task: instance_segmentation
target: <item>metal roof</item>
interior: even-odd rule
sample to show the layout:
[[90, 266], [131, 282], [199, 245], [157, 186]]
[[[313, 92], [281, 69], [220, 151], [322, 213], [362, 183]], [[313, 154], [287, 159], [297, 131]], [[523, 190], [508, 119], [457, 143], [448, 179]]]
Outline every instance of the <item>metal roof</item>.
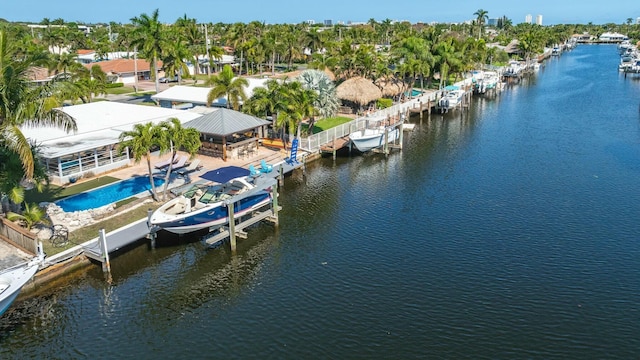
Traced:
[[238, 133], [242, 133], [256, 128], [262, 126], [270, 124], [268, 121], [230, 109], [222, 108], [217, 108], [206, 114], [183, 124], [184, 127], [193, 128], [203, 133], [220, 136], [226, 136]]
[[26, 126], [21, 129], [25, 137], [41, 145], [40, 150], [44, 157], [52, 158], [66, 155], [107, 145], [119, 143], [120, 132], [132, 130], [135, 124], [143, 124], [149, 122], [156, 124], [162, 121], [177, 117], [181, 123], [197, 118], [199, 114], [188, 111], [107, 101], [102, 101], [59, 108], [75, 119], [78, 130], [74, 133], [67, 133], [61, 129], [49, 127], [32, 127]]

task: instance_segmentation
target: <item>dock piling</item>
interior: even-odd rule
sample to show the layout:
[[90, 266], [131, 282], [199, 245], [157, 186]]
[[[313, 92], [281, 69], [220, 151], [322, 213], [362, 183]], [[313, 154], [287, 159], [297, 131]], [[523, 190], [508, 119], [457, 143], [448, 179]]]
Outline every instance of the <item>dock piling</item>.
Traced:
[[103, 261], [102, 262], [102, 268], [103, 272], [108, 273], [110, 273], [111, 269], [110, 268], [110, 262], [107, 243], [106, 237], [106, 233], [104, 228], [101, 228], [99, 231], [100, 245], [102, 248]]
[[236, 240], [235, 221], [234, 206], [233, 202], [231, 202], [226, 206], [228, 207], [229, 221], [229, 232], [231, 251], [235, 252], [237, 247]]

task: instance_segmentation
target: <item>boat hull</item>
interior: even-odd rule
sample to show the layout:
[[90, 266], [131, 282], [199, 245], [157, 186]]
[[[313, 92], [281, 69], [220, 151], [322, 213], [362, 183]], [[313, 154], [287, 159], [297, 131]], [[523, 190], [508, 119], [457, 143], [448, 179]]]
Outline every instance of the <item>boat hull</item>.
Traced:
[[[366, 152], [379, 147], [383, 146], [385, 143], [385, 129], [367, 129], [360, 131], [356, 132], [349, 135], [350, 139], [354, 145], [358, 150], [362, 152]], [[399, 135], [399, 130], [396, 128], [388, 130], [387, 142], [392, 142], [398, 139]]]
[[0, 316], [5, 313], [19, 294], [24, 285], [33, 277], [38, 270], [38, 262], [32, 261], [21, 266], [4, 272], [0, 274]]
[[[225, 203], [218, 202], [197, 211], [182, 215], [170, 216], [161, 216], [161, 214], [153, 214], [151, 218], [150, 225], [177, 234], [185, 234], [208, 228], [213, 228], [223, 226], [229, 222], [228, 208]], [[234, 203], [234, 216], [242, 216], [247, 213], [268, 204], [271, 200], [268, 192], [261, 192]]]

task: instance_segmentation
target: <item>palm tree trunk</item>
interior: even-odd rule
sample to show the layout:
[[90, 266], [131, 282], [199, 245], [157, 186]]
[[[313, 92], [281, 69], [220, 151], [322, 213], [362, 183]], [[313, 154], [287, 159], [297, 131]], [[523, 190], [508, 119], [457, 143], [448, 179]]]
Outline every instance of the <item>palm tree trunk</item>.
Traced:
[[159, 93], [159, 80], [157, 74], [157, 58], [155, 55], [153, 58], [153, 63], [150, 69], [153, 69], [154, 73], [153, 75], [155, 79], [155, 85], [156, 93]]
[[171, 174], [173, 164], [176, 158], [177, 152], [175, 149], [172, 153], [171, 158], [165, 177], [165, 181], [163, 187], [162, 198], [163, 202], [166, 198], [166, 192], [168, 188], [170, 176]]
[[150, 152], [147, 152], [146, 157], [147, 164], [148, 166], [148, 170], [150, 183], [152, 195], [152, 197], [154, 201], [158, 201], [156, 194], [156, 190], [154, 181], [153, 180], [153, 175], [151, 166], [151, 162], [150, 160], [151, 156]]

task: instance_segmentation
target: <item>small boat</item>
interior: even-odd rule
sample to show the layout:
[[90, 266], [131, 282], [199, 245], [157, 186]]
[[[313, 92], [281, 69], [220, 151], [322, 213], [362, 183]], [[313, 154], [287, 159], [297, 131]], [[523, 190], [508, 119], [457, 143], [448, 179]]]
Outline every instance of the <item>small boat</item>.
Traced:
[[375, 128], [369, 128], [354, 132], [349, 134], [349, 137], [354, 146], [361, 152], [366, 152], [384, 145], [385, 143], [385, 133], [386, 137], [387, 143], [395, 141], [399, 138], [399, 131], [397, 127], [392, 128], [383, 126]]
[[449, 110], [453, 109], [460, 104], [465, 93], [465, 91], [460, 89], [452, 90], [447, 93], [439, 100], [438, 104], [441, 112], [445, 112]]
[[0, 317], [8, 309], [19, 294], [24, 285], [31, 279], [39, 269], [39, 265], [45, 256], [38, 256], [30, 261], [8, 269], [0, 273]]
[[267, 204], [271, 201], [270, 187], [258, 185], [260, 177], [245, 176], [229, 180], [228, 183], [203, 186], [195, 185], [183, 194], [169, 201], [152, 213], [149, 222], [150, 226], [166, 230], [173, 233], [180, 234], [188, 233], [208, 228], [213, 229], [227, 224], [229, 220], [228, 204], [234, 203], [234, 215], [238, 217], [257, 209]]

